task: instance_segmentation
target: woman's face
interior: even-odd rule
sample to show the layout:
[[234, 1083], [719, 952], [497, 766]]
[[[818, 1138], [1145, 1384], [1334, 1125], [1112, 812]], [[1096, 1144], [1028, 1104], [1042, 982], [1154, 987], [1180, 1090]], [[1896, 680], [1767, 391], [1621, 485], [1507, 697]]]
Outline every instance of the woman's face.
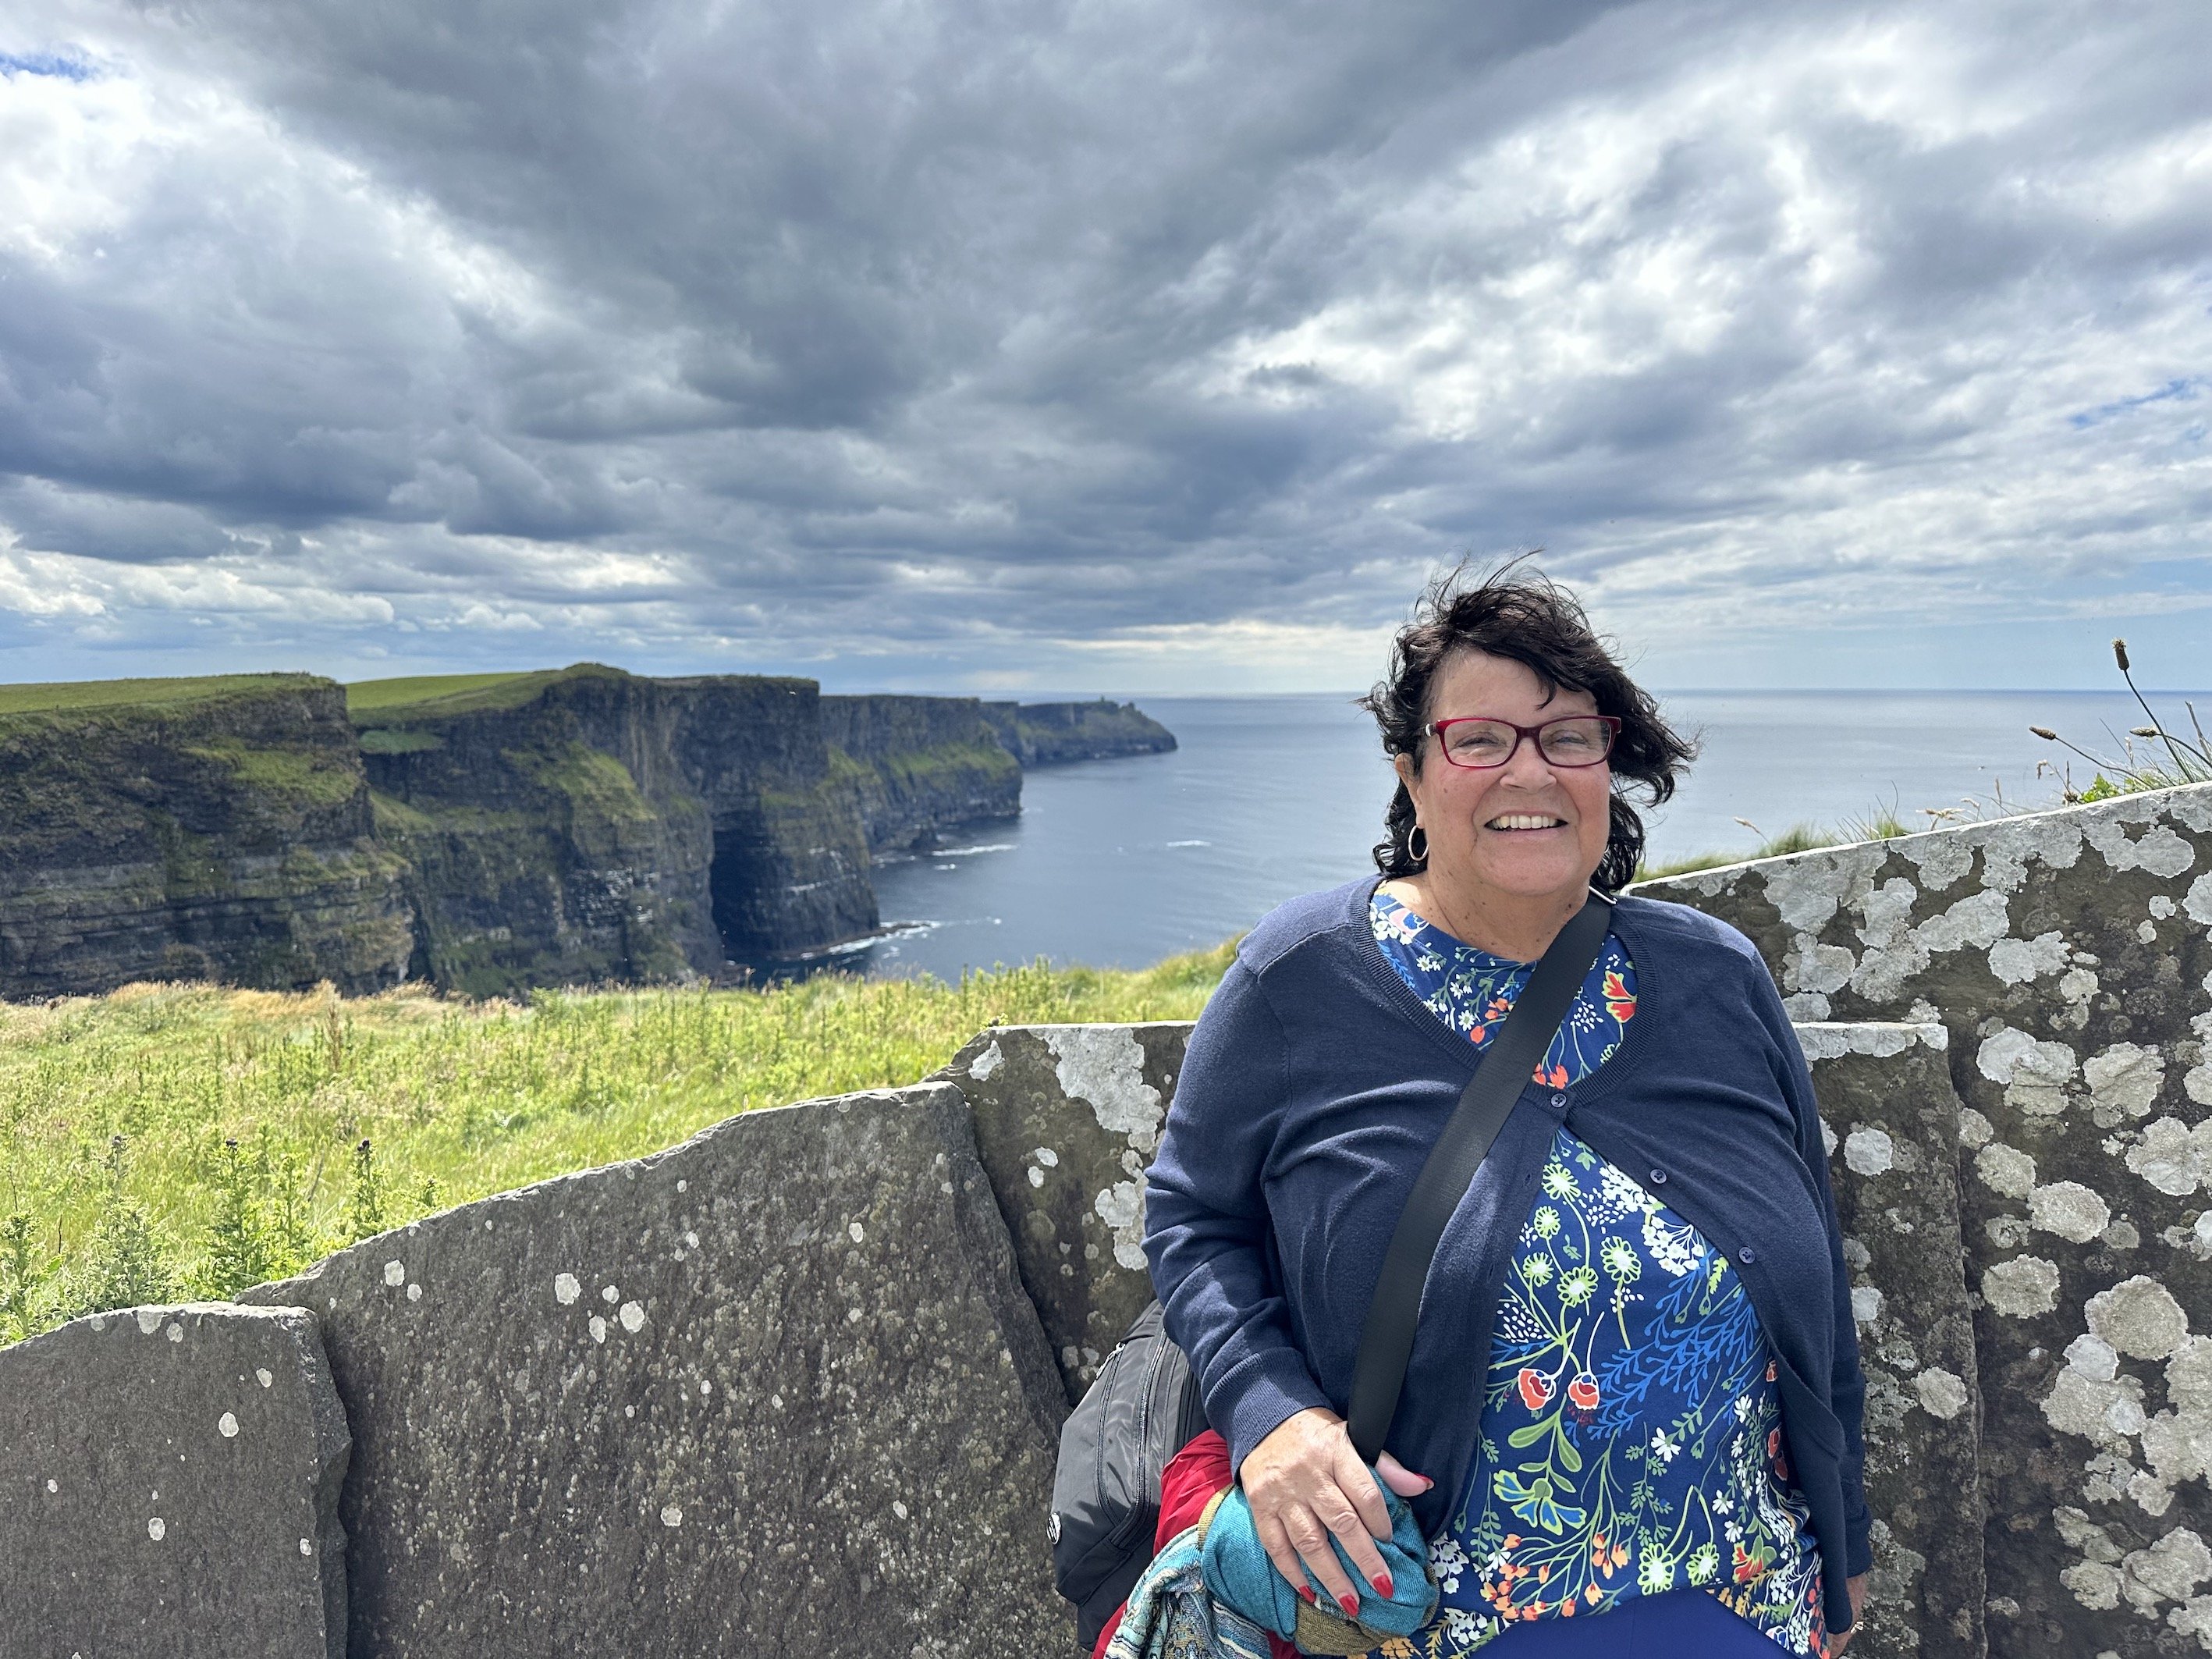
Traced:
[[[1609, 832], [1610, 765], [1558, 769], [1542, 759], [1533, 739], [1523, 738], [1504, 765], [1484, 770], [1456, 767], [1444, 759], [1437, 738], [1425, 737], [1418, 775], [1409, 757], [1398, 757], [1396, 766], [1413, 799], [1419, 823], [1428, 834], [1430, 878], [1454, 890], [1487, 887], [1499, 893], [1528, 897], [1582, 890], [1604, 855]], [[1589, 694], [1562, 687], [1548, 696], [1533, 670], [1513, 660], [1467, 649], [1448, 657], [1434, 681], [1431, 721], [1468, 716], [1490, 717], [1526, 726], [1573, 714], [1595, 714], [1598, 708]]]

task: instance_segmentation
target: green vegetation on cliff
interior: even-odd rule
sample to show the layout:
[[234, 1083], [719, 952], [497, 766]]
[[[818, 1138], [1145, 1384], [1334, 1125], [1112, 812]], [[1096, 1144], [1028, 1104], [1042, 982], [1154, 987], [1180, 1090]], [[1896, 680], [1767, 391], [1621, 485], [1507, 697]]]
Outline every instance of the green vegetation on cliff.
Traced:
[[1172, 733], [1132, 703], [1117, 704], [1103, 696], [1091, 702], [1033, 704], [1001, 702], [983, 704], [983, 717], [994, 726], [1000, 741], [1024, 767], [1171, 750], [1178, 745]]
[[556, 749], [509, 750], [505, 757], [522, 775], [559, 798], [569, 813], [587, 813], [608, 820], [652, 820], [655, 816], [653, 806], [645, 799], [629, 770], [612, 757], [580, 741], [572, 741]]
[[848, 794], [872, 851], [880, 852], [933, 844], [939, 834], [954, 824], [1017, 816], [1020, 809], [1022, 765], [1002, 741], [980, 700], [884, 695], [823, 697], [819, 705], [831, 779]]
[[210, 978], [252, 987], [304, 988], [326, 978], [353, 994], [416, 975], [468, 995], [514, 994], [548, 984], [661, 983], [801, 956], [871, 933], [880, 920], [869, 873], [870, 851], [930, 848], [950, 826], [1018, 814], [1023, 764], [998, 732], [1045, 760], [1173, 745], [1173, 738], [1131, 708], [1109, 703], [987, 707], [975, 699], [882, 695], [823, 697], [811, 679], [743, 674], [654, 678], [590, 662], [539, 671], [393, 678], [349, 685], [296, 673], [0, 686], [0, 997], [95, 993], [139, 981]]
[[71, 683], [37, 683], [0, 685], [0, 716], [28, 713], [73, 712], [130, 707], [164, 711], [185, 705], [239, 695], [310, 689], [324, 684], [318, 677], [295, 672], [166, 678], [121, 679]]
[[415, 712], [428, 705], [440, 714], [464, 712], [474, 708], [514, 708], [525, 703], [550, 681], [576, 671], [573, 669], [403, 678], [352, 683], [345, 687], [348, 714], [356, 722]]
[[362, 786], [360, 770], [344, 763], [349, 757], [325, 749], [272, 747], [222, 737], [182, 747], [183, 754], [212, 762], [227, 769], [241, 788], [312, 806], [336, 807], [349, 801]]
[[1133, 972], [1021, 967], [970, 975], [957, 984], [827, 976], [755, 990], [541, 991], [526, 1003], [444, 1000], [415, 987], [365, 998], [137, 985], [106, 996], [0, 1008], [0, 1343], [97, 1307], [228, 1291], [295, 1270], [347, 1242], [453, 1204], [674, 1144], [708, 1123], [755, 1107], [919, 1079], [987, 1024], [1194, 1018], [1230, 960], [1226, 945]]
[[409, 958], [409, 909], [398, 890], [402, 866], [375, 838], [366, 776], [338, 685], [312, 676], [272, 674], [0, 687], [0, 994], [40, 996], [98, 991], [145, 979], [216, 978], [254, 986], [303, 988], [326, 979], [351, 993], [396, 983]]

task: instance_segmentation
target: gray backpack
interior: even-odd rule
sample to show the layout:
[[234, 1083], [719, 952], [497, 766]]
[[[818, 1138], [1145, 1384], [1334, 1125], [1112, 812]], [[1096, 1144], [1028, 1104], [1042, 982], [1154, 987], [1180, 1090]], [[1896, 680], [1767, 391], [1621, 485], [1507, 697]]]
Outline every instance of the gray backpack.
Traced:
[[1137, 1583], [1152, 1557], [1164, 1468], [1178, 1451], [1206, 1428], [1196, 1380], [1183, 1353], [1164, 1333], [1162, 1305], [1156, 1300], [1147, 1305], [1101, 1367], [1098, 1376], [1063, 1425], [1054, 1483], [1050, 1531], [1056, 1587], [1076, 1607], [1079, 1636], [1085, 1653]]

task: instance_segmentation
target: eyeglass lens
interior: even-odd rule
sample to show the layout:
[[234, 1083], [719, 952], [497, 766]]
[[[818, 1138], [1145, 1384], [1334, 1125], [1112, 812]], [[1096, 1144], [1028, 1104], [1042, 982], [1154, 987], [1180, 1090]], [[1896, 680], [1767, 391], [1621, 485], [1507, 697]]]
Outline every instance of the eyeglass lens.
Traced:
[[[1602, 719], [1567, 719], [1545, 724], [1537, 733], [1539, 751], [1547, 761], [1565, 767], [1595, 764], [1607, 757], [1612, 743], [1612, 729]], [[1503, 764], [1511, 754], [1518, 735], [1514, 726], [1501, 721], [1465, 720], [1450, 722], [1441, 733], [1449, 759], [1465, 766], [1488, 767]]]

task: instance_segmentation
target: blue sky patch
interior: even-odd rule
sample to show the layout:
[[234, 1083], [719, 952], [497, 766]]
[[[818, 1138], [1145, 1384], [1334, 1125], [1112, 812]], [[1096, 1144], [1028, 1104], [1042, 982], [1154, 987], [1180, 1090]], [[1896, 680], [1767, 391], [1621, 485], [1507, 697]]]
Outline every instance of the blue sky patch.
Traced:
[[2139, 407], [2166, 401], [2194, 401], [2206, 385], [2203, 377], [2187, 377], [2172, 380], [2156, 390], [2141, 396], [2117, 400], [2069, 416], [2070, 424], [2077, 429], [2087, 429]]
[[0, 76], [10, 77], [21, 74], [62, 79], [80, 82], [94, 78], [97, 72], [93, 65], [81, 58], [54, 52], [12, 53], [0, 51]]

